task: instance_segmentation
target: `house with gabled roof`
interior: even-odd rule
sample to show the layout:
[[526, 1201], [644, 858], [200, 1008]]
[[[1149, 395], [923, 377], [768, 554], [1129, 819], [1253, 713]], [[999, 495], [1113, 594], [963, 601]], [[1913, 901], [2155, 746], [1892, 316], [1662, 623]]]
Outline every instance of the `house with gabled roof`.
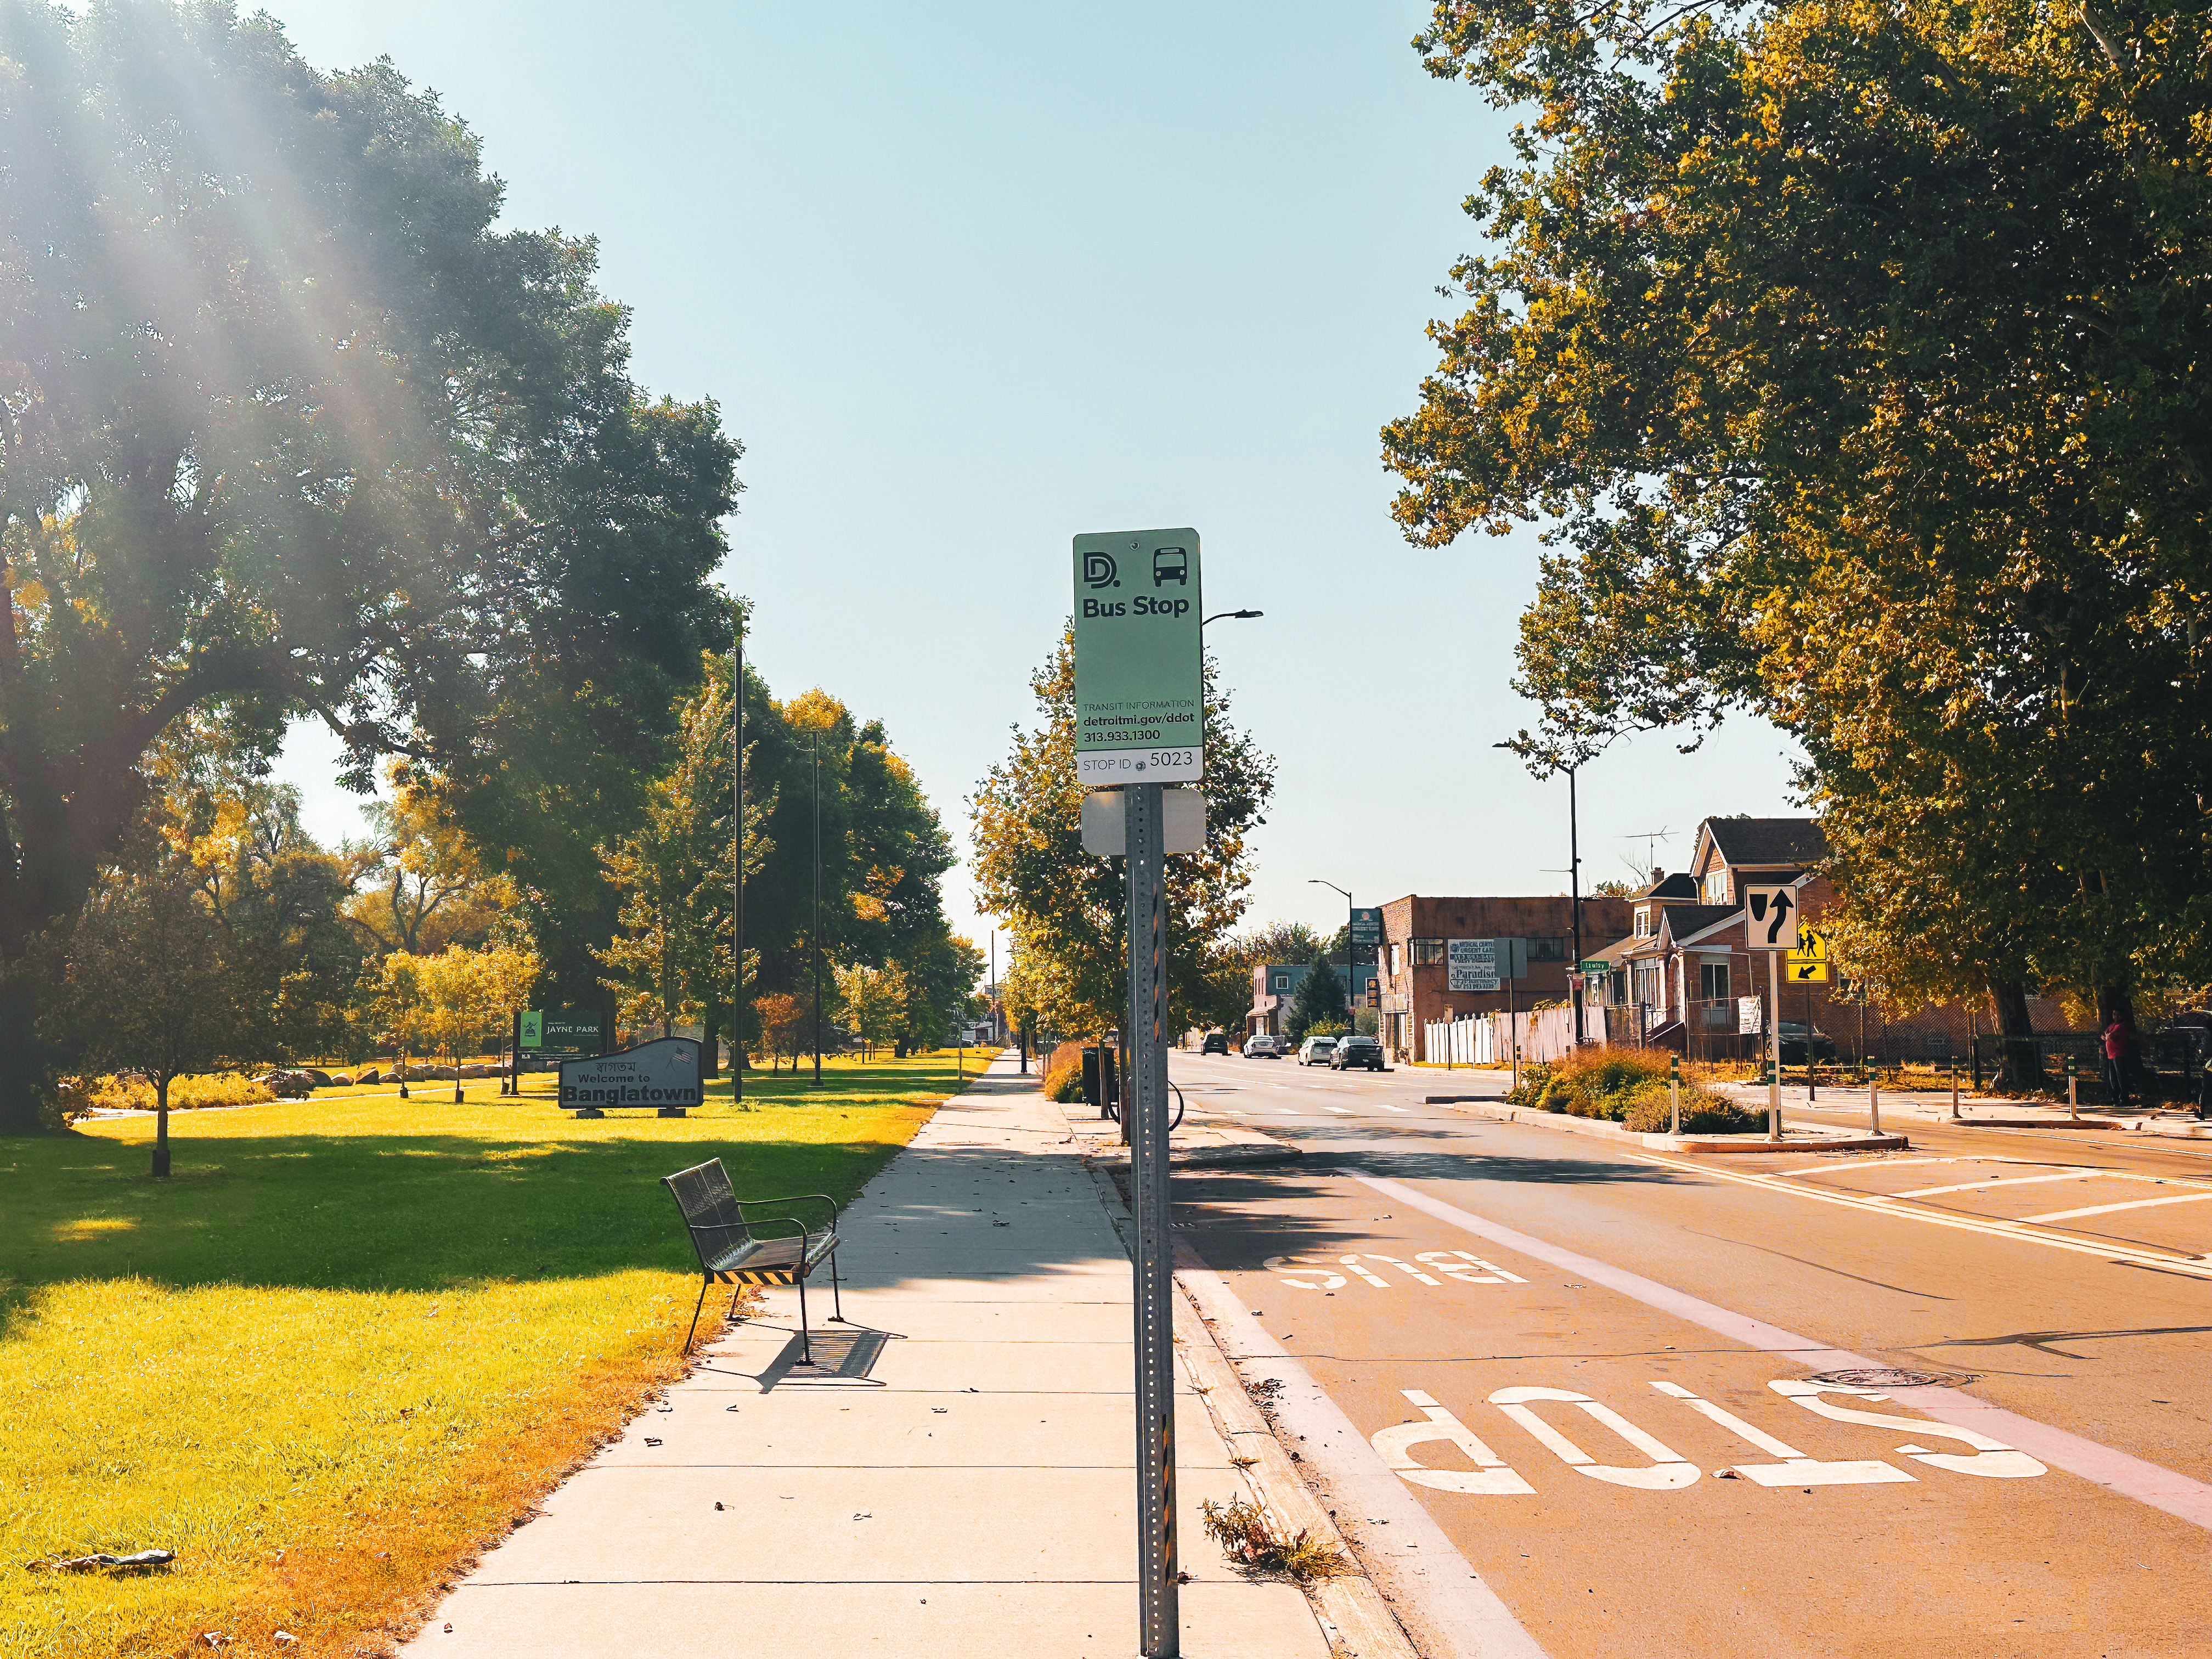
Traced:
[[[1593, 998], [1602, 1008], [1605, 1041], [1665, 1046], [1696, 1058], [1747, 1057], [1759, 1052], [1768, 1018], [1778, 1017], [1788, 1027], [1808, 1025], [1832, 1040], [1840, 1057], [1920, 1058], [1966, 1054], [1977, 1030], [1990, 1030], [1986, 1013], [1969, 1003], [1936, 1005], [1903, 1018], [1883, 1019], [1845, 981], [1784, 984], [1778, 1017], [1767, 1008], [1769, 978], [1765, 953], [1749, 950], [1742, 893], [1747, 885], [1790, 885], [1797, 894], [1801, 923], [1814, 927], [1836, 895], [1818, 866], [1829, 855], [1826, 837], [1811, 817], [1709, 817], [1699, 823], [1688, 870], [1673, 874], [1654, 870], [1650, 884], [1630, 898], [1632, 933], [1593, 954], [1609, 964], [1606, 973], [1594, 975]], [[2064, 1024], [2056, 1004], [2030, 999], [2036, 1029], [2058, 1029]], [[1747, 1021], [1745, 1002], [1758, 1005]]]

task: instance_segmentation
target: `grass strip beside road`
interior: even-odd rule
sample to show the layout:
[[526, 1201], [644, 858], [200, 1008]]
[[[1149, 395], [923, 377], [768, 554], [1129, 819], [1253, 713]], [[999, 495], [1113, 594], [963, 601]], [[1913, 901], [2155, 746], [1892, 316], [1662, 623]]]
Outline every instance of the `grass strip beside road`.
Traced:
[[[854, 1194], [955, 1087], [955, 1054], [945, 1051], [903, 1061], [830, 1064], [819, 1091], [803, 1075], [749, 1073], [741, 1106], [724, 1079], [690, 1117], [569, 1118], [542, 1091], [501, 1098], [495, 1079], [468, 1080], [461, 1105], [434, 1085], [410, 1100], [319, 1098], [172, 1118], [173, 1177], [147, 1176], [149, 1119], [94, 1120], [73, 1136], [0, 1142], [0, 1651], [15, 1659], [86, 1659], [185, 1653], [209, 1630], [232, 1638], [228, 1653], [275, 1655], [279, 1628], [314, 1654], [383, 1653], [411, 1605], [532, 1509], [550, 1486], [681, 1370], [680, 1346], [699, 1280], [661, 1175], [719, 1155], [739, 1193]], [[51, 1574], [34, 1563], [151, 1547], [176, 1550], [175, 1565], [140, 1574]]]

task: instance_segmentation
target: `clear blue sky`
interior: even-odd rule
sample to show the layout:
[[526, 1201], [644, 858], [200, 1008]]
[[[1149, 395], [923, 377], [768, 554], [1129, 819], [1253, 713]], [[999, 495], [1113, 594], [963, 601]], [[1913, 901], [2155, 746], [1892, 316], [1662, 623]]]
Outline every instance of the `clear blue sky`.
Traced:
[[[311, 62], [327, 69], [386, 56], [472, 125], [507, 190], [507, 220], [599, 236], [607, 292], [635, 307], [635, 372], [654, 392], [716, 398], [747, 450], [726, 582], [758, 603], [755, 659], [779, 696], [819, 684], [889, 728], [964, 846], [967, 795], [1031, 710], [1027, 683], [1068, 609], [1068, 540], [1074, 532], [1194, 524], [1203, 532], [1208, 605], [1268, 613], [1211, 629], [1238, 717], [1281, 762], [1274, 807], [1257, 841], [1253, 921], [1340, 917], [1320, 876], [1377, 902], [1404, 894], [1564, 891], [1567, 797], [1489, 745], [1534, 720], [1509, 688], [1516, 619], [1534, 583], [1534, 538], [1472, 538], [1443, 553], [1408, 548], [1390, 521], [1376, 429], [1412, 406], [1432, 356], [1423, 325], [1455, 307], [1434, 290], [1475, 236], [1459, 204], [1487, 167], [1505, 159], [1504, 119], [1465, 88], [1431, 82], [1407, 44], [1425, 13], [1420, 3], [1016, 5], [529, 4], [278, 0], [270, 8]], [[1646, 856], [1639, 832], [1672, 830], [1659, 861], [1680, 863], [1701, 816], [1790, 811], [1784, 738], [1744, 721], [1686, 757], [1664, 734], [1620, 747], [1584, 770], [1581, 815], [1587, 879], [1623, 876]], [[286, 755], [320, 835], [358, 833], [353, 800], [330, 785], [327, 747], [303, 731]], [[947, 880], [947, 909], [983, 944], [964, 870]]]

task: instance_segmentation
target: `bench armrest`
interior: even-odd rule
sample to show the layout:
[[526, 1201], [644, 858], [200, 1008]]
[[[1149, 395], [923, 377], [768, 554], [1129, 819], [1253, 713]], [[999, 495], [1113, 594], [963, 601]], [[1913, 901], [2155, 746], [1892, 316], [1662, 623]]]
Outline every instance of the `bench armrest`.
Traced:
[[[734, 1200], [742, 1216], [752, 1207], [781, 1204], [819, 1203], [828, 1208], [829, 1225], [823, 1231], [834, 1231], [840, 1212], [839, 1207], [829, 1195], [817, 1194], [793, 1195], [769, 1199], [739, 1199]], [[792, 1220], [790, 1217], [775, 1217], [769, 1219], [782, 1221]], [[750, 1216], [745, 1217], [750, 1225]], [[816, 1231], [811, 1227], [803, 1231]]]

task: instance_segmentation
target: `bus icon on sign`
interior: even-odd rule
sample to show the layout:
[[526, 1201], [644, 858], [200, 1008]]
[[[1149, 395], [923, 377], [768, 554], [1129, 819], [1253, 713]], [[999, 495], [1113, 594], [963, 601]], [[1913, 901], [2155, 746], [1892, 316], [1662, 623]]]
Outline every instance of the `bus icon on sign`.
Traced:
[[1152, 577], [1156, 589], [1170, 580], [1180, 585], [1187, 585], [1188, 572], [1188, 555], [1186, 550], [1179, 547], [1156, 549], [1153, 556]]

